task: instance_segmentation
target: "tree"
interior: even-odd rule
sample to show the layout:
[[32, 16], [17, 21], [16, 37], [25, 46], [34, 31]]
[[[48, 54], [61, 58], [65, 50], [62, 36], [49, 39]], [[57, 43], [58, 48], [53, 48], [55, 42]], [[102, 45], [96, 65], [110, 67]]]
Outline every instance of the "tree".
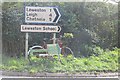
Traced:
[[[99, 46], [102, 48], [107, 49], [105, 48], [111, 49], [114, 47], [116, 47], [118, 43], [117, 23], [118, 19], [117, 16], [118, 14], [117, 9], [117, 5], [113, 5], [109, 3], [101, 2], [95, 2], [97, 3], [89, 2], [79, 2], [81, 3], [76, 2], [72, 3], [66, 2], [52, 2], [54, 3], [48, 2], [28, 2], [24, 3], [20, 2], [5, 2], [7, 3], [3, 3], [2, 10], [3, 10], [2, 15], [3, 35], [2, 33], [3, 39], [3, 52], [7, 54], [8, 55], [9, 54], [13, 56], [19, 55], [20, 53], [24, 53], [25, 33], [21, 33], [20, 28], [21, 25], [23, 24], [27, 24], [29, 23], [25, 23], [24, 16], [24, 6], [44, 6], [42, 7], [51, 6], [58, 7], [62, 16], [56, 25], [60, 25], [62, 29], [60, 33], [57, 34], [57, 38], [61, 33], [62, 35], [65, 33], [72, 33], [74, 36], [75, 37], [70, 40], [72, 41], [70, 45], [69, 45], [74, 51], [75, 55], [78, 56], [82, 56], [80, 55], [87, 56], [91, 55], [91, 53], [89, 51], [89, 47], [91, 47], [94, 45]], [[34, 45], [35, 44], [41, 44], [41, 40], [46, 37], [47, 38], [51, 38], [52, 34], [44, 33], [29, 33], [29, 47]], [[28, 24], [31, 25], [31, 23]], [[48, 25], [50, 24], [45, 24]]]

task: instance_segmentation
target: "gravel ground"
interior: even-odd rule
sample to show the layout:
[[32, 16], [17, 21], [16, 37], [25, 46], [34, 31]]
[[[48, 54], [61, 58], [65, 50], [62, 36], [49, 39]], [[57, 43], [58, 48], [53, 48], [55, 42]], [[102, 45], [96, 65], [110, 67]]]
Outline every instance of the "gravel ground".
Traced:
[[120, 75], [117, 74], [119, 73], [117, 72], [111, 73], [113, 72], [105, 73], [101, 72], [97, 73], [99, 72], [94, 73], [90, 72], [84, 73], [86, 72], [76, 73], [72, 74], [74, 73], [70, 74], [66, 73], [45, 73], [47, 72], [41, 73], [33, 73], [35, 74], [26, 72], [21, 72], [7, 71], [0, 71], [0, 74], [1, 72], [3, 77], [6, 76], [11, 77], [12, 76], [17, 77], [15, 76], [21, 77], [19, 76], [24, 77], [112, 77], [119, 78], [117, 77], [120, 76]]

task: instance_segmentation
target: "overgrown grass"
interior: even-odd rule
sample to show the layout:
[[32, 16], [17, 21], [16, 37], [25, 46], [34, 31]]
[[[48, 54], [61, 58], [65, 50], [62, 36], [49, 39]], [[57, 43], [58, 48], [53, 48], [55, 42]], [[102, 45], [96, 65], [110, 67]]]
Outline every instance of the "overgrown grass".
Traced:
[[120, 58], [118, 55], [119, 49], [114, 49], [116, 50], [110, 51], [108, 50], [104, 51], [100, 54], [96, 56], [97, 55], [93, 55], [87, 58], [74, 58], [70, 55], [67, 57], [63, 57], [61, 54], [61, 61], [60, 63], [58, 59], [56, 55], [55, 57], [51, 59], [47, 58], [39, 58], [33, 57], [33, 60], [34, 62], [31, 66], [29, 63], [27, 59], [26, 61], [23, 57], [18, 59], [14, 58], [10, 58], [10, 57], [3, 56], [3, 63], [4, 64], [0, 65], [0, 69], [3, 70], [15, 71], [26, 72], [35, 73], [39, 72], [43, 72], [60, 73], [69, 73], [86, 72], [114, 72], [118, 71], [118, 58]]

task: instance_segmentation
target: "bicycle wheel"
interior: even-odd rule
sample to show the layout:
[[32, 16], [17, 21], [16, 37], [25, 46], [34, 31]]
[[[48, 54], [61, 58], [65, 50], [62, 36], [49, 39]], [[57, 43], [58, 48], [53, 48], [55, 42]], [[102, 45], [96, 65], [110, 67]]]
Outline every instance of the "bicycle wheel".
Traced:
[[39, 58], [39, 54], [43, 54], [43, 52], [32, 52], [32, 50], [39, 49], [45, 49], [41, 46], [34, 46], [30, 48], [28, 52], [28, 59], [31, 65], [32, 63], [37, 61], [37, 58]]
[[68, 55], [72, 55], [74, 58], [74, 54], [72, 50], [68, 47], [66, 47], [62, 48], [62, 51], [61, 51], [64, 56], [67, 57]]

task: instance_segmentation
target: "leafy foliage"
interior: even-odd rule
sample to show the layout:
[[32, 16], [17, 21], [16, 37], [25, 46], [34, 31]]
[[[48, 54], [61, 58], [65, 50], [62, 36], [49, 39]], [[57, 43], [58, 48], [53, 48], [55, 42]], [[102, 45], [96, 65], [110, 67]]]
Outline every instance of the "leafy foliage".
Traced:
[[69, 38], [73, 38], [73, 34], [71, 33], [64, 33], [64, 36], [62, 37]]
[[[57, 56], [55, 56], [52, 58], [37, 58], [35, 57], [33, 58], [34, 64], [30, 65], [29, 64], [27, 60], [24, 60], [24, 58], [17, 59], [13, 58], [6, 58], [7, 57], [3, 56], [3, 65], [0, 66], [0, 69], [5, 70], [20, 71], [24, 72], [25, 71], [32, 73], [43, 72], [50, 72], [59, 73], [63, 72], [68, 73], [87, 72], [107, 72], [111, 71], [113, 72], [118, 71], [118, 52], [120, 49], [115, 49], [112, 51], [108, 50], [104, 51], [98, 55], [93, 55], [87, 58], [83, 57], [85, 58], [74, 58], [72, 57], [74, 56], [70, 55], [66, 57], [63, 57], [63, 55], [60, 56], [61, 60], [61, 61], [60, 63]], [[4, 60], [5, 59], [5, 62]]]

